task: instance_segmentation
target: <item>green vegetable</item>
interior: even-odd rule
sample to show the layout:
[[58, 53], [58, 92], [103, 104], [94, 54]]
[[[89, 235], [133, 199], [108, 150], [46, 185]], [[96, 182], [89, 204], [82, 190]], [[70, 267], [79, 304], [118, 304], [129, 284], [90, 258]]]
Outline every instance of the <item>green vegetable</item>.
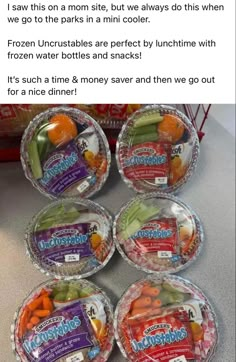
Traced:
[[136, 135], [131, 138], [131, 144], [134, 145], [135, 145], [147, 142], [153, 142], [158, 140], [158, 136], [157, 132], [153, 133], [150, 133], [141, 135]]
[[43, 174], [40, 161], [37, 145], [37, 141], [33, 140], [28, 144], [28, 151], [29, 161], [33, 175], [35, 179], [39, 179], [43, 177]]
[[160, 122], [164, 119], [163, 118], [159, 113], [156, 112], [154, 113], [145, 114], [141, 116], [137, 119], [135, 121], [133, 127], [136, 128], [142, 127], [145, 126], [152, 124], [155, 124]]
[[56, 214], [47, 218], [44, 218], [41, 222], [41, 219], [39, 223], [37, 226], [37, 230], [44, 230], [54, 226], [54, 225], [68, 223], [72, 223], [79, 217], [80, 213], [79, 211], [72, 211], [74, 212], [67, 213], [60, 215], [61, 214], [57, 215]]
[[74, 288], [69, 287], [69, 289], [66, 295], [66, 301], [70, 301], [71, 300], [76, 299], [80, 296], [79, 295], [78, 291]]
[[69, 287], [68, 283], [62, 282], [58, 282], [56, 286], [53, 288], [51, 296], [53, 297], [57, 296], [56, 295], [61, 293], [61, 292], [65, 294], [65, 297], [68, 290], [68, 286]]
[[157, 132], [157, 128], [155, 124], [150, 124], [152, 125], [146, 125], [141, 127], [135, 128], [130, 128], [128, 132], [130, 136], [141, 135], [153, 133], [155, 133]]
[[138, 220], [134, 220], [132, 223], [125, 227], [127, 228], [121, 232], [121, 238], [123, 239], [127, 239], [140, 229], [142, 226]]
[[150, 220], [159, 213], [160, 209], [152, 206], [153, 207], [146, 207], [146, 209], [144, 211], [140, 210], [140, 211], [137, 216], [137, 217], [140, 222], [141, 223], [145, 223], [149, 220]]
[[45, 159], [45, 158], [49, 153], [55, 149], [55, 147], [50, 141], [48, 137], [47, 126], [48, 126], [47, 124], [42, 127], [41, 127], [34, 138], [36, 140], [38, 148], [39, 156], [41, 161]]
[[63, 302], [64, 301], [66, 300], [67, 294], [64, 292], [60, 292], [56, 294], [53, 298], [54, 300]]
[[94, 293], [94, 290], [90, 287], [84, 287], [84, 288], [80, 290], [79, 295], [81, 298], [90, 296], [90, 295]]
[[162, 287], [166, 290], [170, 292], [175, 292], [173, 293], [178, 292], [180, 291], [176, 288], [172, 286], [168, 283], [167, 282], [163, 282], [162, 285]]
[[174, 303], [182, 303], [187, 300], [189, 299], [190, 295], [186, 293], [178, 292], [174, 293], [172, 293], [172, 296]]
[[174, 303], [174, 299], [173, 298], [172, 293], [164, 290], [162, 290], [158, 296], [157, 300], [158, 299], [161, 300], [162, 304], [162, 306], [163, 306]]

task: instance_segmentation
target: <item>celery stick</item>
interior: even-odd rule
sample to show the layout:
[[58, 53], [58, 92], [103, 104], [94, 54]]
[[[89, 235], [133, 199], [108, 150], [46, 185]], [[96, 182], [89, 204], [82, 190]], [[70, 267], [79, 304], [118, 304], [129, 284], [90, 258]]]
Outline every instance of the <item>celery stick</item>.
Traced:
[[140, 224], [138, 220], [134, 220], [133, 222], [126, 227], [126, 229], [121, 232], [121, 238], [123, 239], [127, 239], [131, 236], [137, 231], [140, 230], [140, 229], [142, 225]]
[[150, 113], [152, 114], [147, 114], [140, 117], [136, 120], [135, 121], [133, 126], [134, 128], [138, 128], [144, 126], [150, 125], [151, 124], [155, 124], [160, 122], [164, 119], [163, 118], [159, 113]]
[[37, 228], [37, 230], [44, 230], [53, 227], [54, 225], [67, 223], [71, 223], [73, 222], [79, 217], [80, 213], [78, 211], [74, 212], [67, 213], [63, 215], [54, 215], [44, 219], [40, 222]]
[[152, 125], [146, 125], [141, 127], [135, 128], [130, 128], [128, 132], [129, 134], [130, 135], [134, 135], [132, 136], [138, 135], [142, 135], [146, 134], [153, 133], [157, 132], [157, 128], [155, 124], [150, 124]]
[[63, 215], [65, 213], [65, 209], [63, 204], [61, 204], [59, 205], [54, 207], [54, 208], [47, 210], [47, 212], [42, 216], [40, 220], [42, 221], [49, 218], [50, 217], [55, 217], [55, 215]]
[[35, 179], [39, 179], [43, 177], [43, 173], [42, 170], [39, 156], [38, 151], [37, 144], [35, 140], [32, 140], [28, 145], [28, 152], [29, 160], [32, 172]]
[[142, 212], [138, 213], [137, 217], [138, 219], [141, 223], [145, 223], [147, 221], [151, 219], [158, 214], [160, 210], [159, 208], [151, 207], [149, 208], [145, 208], [147, 209]]
[[143, 144], [141, 143], [157, 141], [158, 139], [158, 135], [156, 131], [155, 133], [151, 133], [140, 135], [136, 135], [131, 138], [131, 141], [132, 145]]

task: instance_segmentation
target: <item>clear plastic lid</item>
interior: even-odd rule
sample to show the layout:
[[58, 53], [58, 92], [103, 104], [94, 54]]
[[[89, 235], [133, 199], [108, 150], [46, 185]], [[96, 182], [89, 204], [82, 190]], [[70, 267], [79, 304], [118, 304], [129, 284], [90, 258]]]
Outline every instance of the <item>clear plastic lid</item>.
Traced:
[[109, 299], [101, 289], [92, 283], [86, 280], [75, 280], [67, 281], [49, 280], [35, 288], [23, 302], [21, 306], [16, 313], [12, 327], [11, 334], [12, 347], [16, 355], [17, 360], [24, 362], [31, 362], [35, 361], [46, 362], [63, 362], [86, 361], [103, 362], [107, 361], [113, 347], [114, 338], [113, 321], [113, 308]]
[[176, 192], [189, 180], [195, 170], [199, 153], [199, 140], [195, 129], [187, 117], [181, 112], [173, 107], [152, 105], [143, 108], [134, 113], [123, 126], [118, 139], [116, 151], [116, 156], [118, 168], [123, 179], [129, 187], [140, 193], [156, 191], [164, 191], [169, 193]]
[[21, 144], [21, 159], [24, 171], [26, 176], [37, 189], [45, 195], [51, 198], [63, 198], [76, 196], [81, 197], [89, 197], [101, 189], [107, 178], [109, 172], [111, 156], [108, 143], [104, 133], [100, 126], [89, 115], [75, 108], [63, 107], [59, 107], [50, 109], [36, 116], [30, 123], [24, 133]]
[[114, 319], [115, 335], [118, 345], [125, 358], [132, 362], [157, 361], [162, 362], [166, 361], [170, 362], [203, 361], [209, 361], [213, 358], [218, 342], [218, 334], [216, 317], [212, 307], [207, 298], [200, 289], [189, 281], [177, 276], [166, 276], [168, 275], [157, 276], [151, 275], [143, 279], [132, 284], [123, 295], [117, 306]]
[[63, 199], [52, 203], [44, 208], [33, 218], [26, 231], [26, 246], [28, 255], [35, 266], [48, 275], [54, 276], [58, 278], [64, 277], [68, 279], [73, 277], [80, 278], [89, 276], [95, 273], [104, 267], [108, 262], [113, 254], [115, 248], [112, 237], [112, 232], [111, 228], [112, 222], [112, 218], [108, 212], [101, 206], [93, 201], [80, 199]]
[[183, 202], [177, 198], [169, 194], [157, 192], [137, 196], [123, 206], [116, 216], [113, 225], [113, 237], [117, 247], [123, 258], [132, 266], [149, 273], [160, 272], [174, 273], [186, 268], [197, 258], [201, 250], [204, 236], [201, 221], [193, 210]]

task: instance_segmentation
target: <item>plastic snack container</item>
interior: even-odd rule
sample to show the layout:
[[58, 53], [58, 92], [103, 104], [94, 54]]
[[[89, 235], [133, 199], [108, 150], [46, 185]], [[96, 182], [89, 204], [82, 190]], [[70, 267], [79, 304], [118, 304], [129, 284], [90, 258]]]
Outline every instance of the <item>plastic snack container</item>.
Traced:
[[159, 191], [164, 191], [168, 193], [175, 193], [180, 190], [193, 174], [195, 170], [199, 154], [199, 141], [196, 131], [191, 122], [181, 111], [169, 106], [163, 106], [151, 105], [134, 112], [123, 126], [118, 138], [116, 153], [116, 158], [119, 171], [123, 179], [129, 187], [140, 193]]
[[107, 179], [109, 171], [111, 158], [108, 142], [101, 128], [93, 118], [78, 109], [66, 107], [59, 107], [50, 109], [36, 116], [29, 124], [23, 135], [21, 145], [21, 161], [26, 176], [39, 191], [52, 199], [59, 198], [74, 197], [72, 196], [87, 198], [99, 191]]
[[92, 283], [86, 280], [73, 280], [69, 281], [49, 280], [36, 287], [23, 302], [14, 317], [14, 322], [11, 329], [11, 335], [12, 347], [17, 359], [22, 362], [34, 361], [47, 362], [61, 362], [86, 361], [103, 362], [107, 361], [113, 347], [114, 336], [113, 321], [113, 308], [109, 299], [101, 289]]
[[25, 236], [26, 246], [27, 253], [34, 265], [44, 273], [53, 277], [69, 279], [87, 277], [102, 269], [108, 262], [114, 253], [115, 247], [112, 237], [112, 232], [111, 228], [112, 222], [112, 218], [108, 212], [100, 205], [92, 201], [84, 199], [62, 199], [64, 200], [55, 201], [42, 209], [32, 220], [28, 226]]
[[156, 361], [163, 362], [210, 361], [213, 359], [218, 342], [218, 331], [216, 317], [212, 307], [207, 298], [200, 289], [189, 281], [180, 277], [167, 275], [157, 276], [151, 275], [143, 279], [132, 284], [123, 295], [118, 303], [114, 316], [115, 335], [118, 345], [124, 357], [131, 362], [141, 362]]
[[193, 210], [179, 199], [169, 194], [158, 192], [154, 192], [137, 196], [123, 206], [116, 216], [113, 225], [113, 237], [117, 248], [121, 255], [130, 265], [148, 273], [175, 273], [188, 267], [192, 262], [196, 260], [202, 248], [204, 236], [202, 225], [200, 220]]

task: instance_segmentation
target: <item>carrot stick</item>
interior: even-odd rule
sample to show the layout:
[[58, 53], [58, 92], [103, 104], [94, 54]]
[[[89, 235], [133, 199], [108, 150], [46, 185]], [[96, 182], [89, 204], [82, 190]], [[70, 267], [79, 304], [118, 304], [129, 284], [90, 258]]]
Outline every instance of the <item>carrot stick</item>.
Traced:
[[27, 328], [27, 324], [29, 320], [31, 314], [30, 310], [26, 307], [23, 311], [21, 315], [19, 326], [18, 328], [19, 338], [22, 338], [25, 333]]
[[38, 317], [34, 316], [30, 318], [30, 323], [33, 325], [37, 325], [40, 321], [40, 319]]
[[43, 300], [43, 296], [41, 296], [37, 298], [28, 304], [28, 308], [32, 311], [34, 311], [34, 310], [39, 308], [41, 305]]
[[132, 306], [132, 308], [142, 308], [150, 306], [152, 302], [151, 298], [147, 296], [148, 297], [144, 296], [146, 297], [141, 297], [133, 301]]
[[50, 310], [48, 311], [52, 312], [54, 308], [53, 305], [53, 303], [52, 302], [48, 296], [45, 296], [43, 299], [43, 308], [46, 310]]
[[135, 316], [149, 313], [151, 310], [151, 308], [147, 308], [149, 307], [145, 308], [135, 308], [131, 311], [131, 315], [132, 317]]
[[162, 303], [160, 299], [155, 299], [152, 303], [152, 307], [155, 308], [160, 308], [162, 305]]
[[49, 296], [50, 292], [49, 294], [49, 290], [48, 292], [47, 290], [43, 288], [40, 292], [40, 296]]
[[29, 322], [28, 324], [27, 322], [27, 328], [28, 330], [32, 330], [32, 329], [34, 325], [33, 324]]
[[44, 310], [46, 309], [40, 310], [41, 309], [36, 309], [35, 311], [34, 309], [33, 315], [41, 318], [49, 316], [51, 314], [50, 310]]
[[161, 290], [157, 287], [155, 287], [145, 286], [142, 290], [142, 295], [148, 296], [151, 297], [157, 297], [159, 295], [160, 291]]

